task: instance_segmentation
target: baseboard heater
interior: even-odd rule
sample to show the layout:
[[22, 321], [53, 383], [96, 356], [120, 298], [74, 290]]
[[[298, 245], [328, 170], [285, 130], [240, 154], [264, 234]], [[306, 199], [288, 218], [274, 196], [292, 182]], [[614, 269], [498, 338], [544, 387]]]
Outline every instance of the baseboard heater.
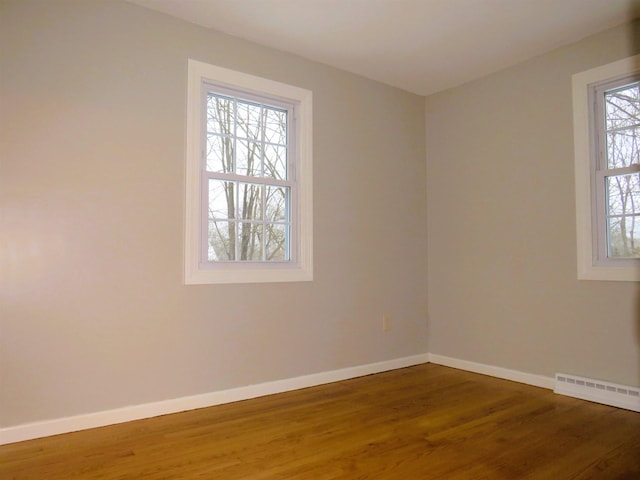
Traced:
[[555, 383], [554, 392], [560, 394], [634, 411], [640, 412], [640, 388], [622, 385], [561, 373], [557, 373], [555, 377]]

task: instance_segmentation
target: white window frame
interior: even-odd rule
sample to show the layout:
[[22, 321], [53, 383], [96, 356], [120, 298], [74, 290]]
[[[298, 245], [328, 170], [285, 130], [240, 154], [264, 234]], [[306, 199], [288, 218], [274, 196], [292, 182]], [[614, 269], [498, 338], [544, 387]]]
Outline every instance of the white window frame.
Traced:
[[604, 248], [598, 246], [598, 239], [602, 234], [602, 215], [598, 215], [598, 207], [596, 199], [597, 178], [602, 178], [603, 173], [598, 168], [598, 157], [596, 135], [597, 127], [594, 118], [596, 110], [596, 99], [593, 93], [596, 86], [605, 82], [611, 82], [640, 73], [640, 54], [576, 74], [572, 76], [575, 172], [576, 218], [578, 280], [640, 281], [640, 259], [620, 260], [603, 258]]
[[[313, 201], [312, 124], [312, 91], [198, 61], [189, 58], [188, 68], [186, 147], [186, 179], [184, 267], [185, 284], [255, 283], [309, 281], [313, 280]], [[295, 105], [296, 117], [288, 121], [294, 122], [295, 139], [292, 143], [294, 160], [291, 173], [296, 193], [295, 205], [290, 213], [293, 242], [291, 260], [284, 262], [208, 262], [203, 260], [203, 252], [206, 252], [204, 225], [203, 189], [206, 165], [202, 145], [204, 126], [204, 94], [207, 84], [215, 84], [251, 95], [265, 96]]]

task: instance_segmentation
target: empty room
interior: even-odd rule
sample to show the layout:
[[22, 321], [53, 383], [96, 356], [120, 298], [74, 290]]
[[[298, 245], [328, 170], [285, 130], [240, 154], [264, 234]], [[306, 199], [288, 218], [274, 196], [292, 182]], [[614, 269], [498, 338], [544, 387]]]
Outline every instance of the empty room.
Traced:
[[134, 479], [529, 479], [640, 479], [640, 1], [617, 0], [0, 0], [0, 478], [13, 480]]

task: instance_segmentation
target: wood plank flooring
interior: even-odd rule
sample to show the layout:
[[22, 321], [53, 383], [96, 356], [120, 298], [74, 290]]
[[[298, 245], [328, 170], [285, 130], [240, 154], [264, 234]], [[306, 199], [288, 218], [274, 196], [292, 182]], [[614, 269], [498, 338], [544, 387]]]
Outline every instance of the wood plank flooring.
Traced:
[[557, 395], [551, 391], [430, 364], [417, 366], [272, 396], [171, 415], [7, 445], [0, 447], [0, 478], [45, 480], [176, 479], [254, 480], [267, 479], [386, 479], [434, 479], [575, 480], [640, 479], [640, 414]]

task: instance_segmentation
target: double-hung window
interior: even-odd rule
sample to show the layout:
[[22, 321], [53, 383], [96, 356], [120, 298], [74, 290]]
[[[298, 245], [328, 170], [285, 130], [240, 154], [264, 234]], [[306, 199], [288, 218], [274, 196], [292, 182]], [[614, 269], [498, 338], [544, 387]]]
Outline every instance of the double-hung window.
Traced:
[[576, 161], [576, 187], [578, 239], [578, 276], [583, 279], [618, 280], [640, 280], [640, 55], [575, 75], [573, 79], [574, 97], [574, 126]]
[[187, 215], [185, 245], [185, 283], [231, 283], [300, 281], [312, 279], [311, 130], [311, 92], [303, 89], [190, 60], [189, 67], [187, 146]]

